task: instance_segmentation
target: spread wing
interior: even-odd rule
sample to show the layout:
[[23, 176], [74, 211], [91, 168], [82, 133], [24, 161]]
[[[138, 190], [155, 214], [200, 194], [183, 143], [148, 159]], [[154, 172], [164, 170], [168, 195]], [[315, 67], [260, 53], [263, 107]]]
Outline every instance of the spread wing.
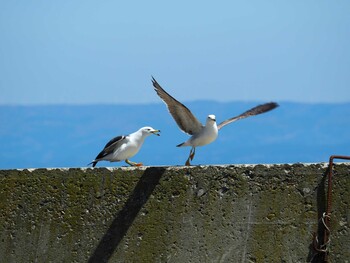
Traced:
[[97, 160], [106, 156], [110, 154], [121, 145], [124, 141], [126, 137], [127, 136], [117, 136], [109, 141], [105, 146], [103, 150], [99, 153], [95, 159], [96, 160]]
[[253, 116], [267, 112], [279, 106], [278, 104], [274, 102], [269, 102], [271, 103], [267, 103], [260, 105], [259, 105], [239, 115], [226, 120], [222, 122], [217, 126], [219, 130], [226, 125], [238, 120], [243, 119], [248, 117]]
[[179, 127], [182, 131], [191, 135], [197, 133], [201, 130], [203, 126], [199, 120], [195, 117], [187, 107], [178, 101], [169, 94], [158, 84], [156, 80], [152, 76], [152, 83], [156, 92], [159, 96], [165, 103], [170, 113], [176, 122]]

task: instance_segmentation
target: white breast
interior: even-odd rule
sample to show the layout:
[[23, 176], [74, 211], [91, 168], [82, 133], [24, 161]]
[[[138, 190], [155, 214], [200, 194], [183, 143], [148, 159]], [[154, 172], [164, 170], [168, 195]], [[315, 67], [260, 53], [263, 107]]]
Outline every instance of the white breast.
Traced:
[[205, 126], [200, 133], [195, 135], [190, 138], [191, 145], [196, 147], [197, 146], [203, 146], [215, 141], [218, 135], [218, 130], [215, 122], [215, 125]]
[[141, 147], [143, 143], [143, 140], [131, 140], [133, 141], [127, 140], [120, 148], [113, 153], [113, 158], [119, 160], [124, 160], [132, 157], [136, 154], [137, 154]]

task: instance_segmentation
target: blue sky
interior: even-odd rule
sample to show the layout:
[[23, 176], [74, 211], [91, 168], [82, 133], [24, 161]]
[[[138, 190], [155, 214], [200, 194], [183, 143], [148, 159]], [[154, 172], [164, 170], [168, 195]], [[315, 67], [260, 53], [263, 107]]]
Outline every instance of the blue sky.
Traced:
[[1, 1], [0, 16], [0, 69], [1, 73], [0, 84], [1, 93], [0, 104], [79, 104], [102, 103], [152, 103], [160, 101], [150, 86], [152, 74], [162, 86], [181, 101], [207, 100], [226, 101], [255, 101], [340, 102], [350, 102], [350, 1], [125, 1]]

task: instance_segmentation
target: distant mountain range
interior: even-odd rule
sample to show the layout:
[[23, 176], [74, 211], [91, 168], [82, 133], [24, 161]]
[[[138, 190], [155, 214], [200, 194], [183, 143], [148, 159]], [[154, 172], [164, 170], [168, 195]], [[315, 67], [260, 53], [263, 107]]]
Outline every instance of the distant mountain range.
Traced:
[[[130, 133], [143, 126], [151, 126], [161, 130], [161, 137], [153, 136], [147, 138], [140, 152], [130, 160], [153, 166], [160, 165], [183, 165], [191, 148], [177, 148], [176, 145], [186, 140], [188, 136], [180, 131], [163, 103], [145, 105], [96, 105], [80, 106], [66, 105], [44, 106], [0, 106], [0, 169], [51, 167], [84, 167], [93, 159], [110, 139], [118, 135]], [[270, 112], [235, 122], [220, 130], [219, 138], [212, 144], [197, 148], [196, 155], [193, 164], [238, 164], [314, 162], [327, 162], [330, 155], [335, 154], [350, 155], [350, 103], [338, 104], [312, 104], [281, 102], [279, 108]], [[221, 103], [209, 101], [187, 102], [186, 104], [202, 123], [208, 114], [215, 114], [218, 122], [241, 113], [250, 108], [255, 106], [261, 102], [241, 102]], [[125, 163], [100, 162], [97, 166], [124, 166]]]

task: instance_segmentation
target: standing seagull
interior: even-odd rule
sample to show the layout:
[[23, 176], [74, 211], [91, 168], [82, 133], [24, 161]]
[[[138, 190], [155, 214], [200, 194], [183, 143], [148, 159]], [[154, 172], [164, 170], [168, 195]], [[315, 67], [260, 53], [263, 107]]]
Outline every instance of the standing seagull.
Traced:
[[129, 161], [128, 159], [134, 156], [140, 149], [146, 137], [152, 134], [159, 136], [160, 130], [156, 130], [151, 127], [143, 127], [137, 131], [128, 135], [124, 135], [118, 136], [112, 139], [106, 144], [104, 148], [91, 163], [87, 165], [93, 164], [92, 165], [93, 168], [98, 162], [103, 160], [112, 162], [116, 162], [124, 160], [128, 164], [132, 166], [142, 166], [142, 163], [137, 163]]
[[215, 115], [208, 115], [205, 126], [195, 117], [187, 107], [178, 101], [169, 94], [158, 84], [156, 80], [152, 77], [152, 82], [155, 90], [159, 96], [165, 103], [170, 113], [181, 130], [192, 136], [187, 141], [177, 145], [177, 147], [190, 146], [192, 147], [188, 158], [185, 165], [190, 165], [190, 160], [192, 161], [194, 157], [196, 147], [206, 145], [212, 142], [217, 138], [219, 130], [226, 125], [238, 120], [266, 112], [278, 107], [278, 103], [272, 102], [257, 106], [239, 115], [226, 120], [217, 125]]

